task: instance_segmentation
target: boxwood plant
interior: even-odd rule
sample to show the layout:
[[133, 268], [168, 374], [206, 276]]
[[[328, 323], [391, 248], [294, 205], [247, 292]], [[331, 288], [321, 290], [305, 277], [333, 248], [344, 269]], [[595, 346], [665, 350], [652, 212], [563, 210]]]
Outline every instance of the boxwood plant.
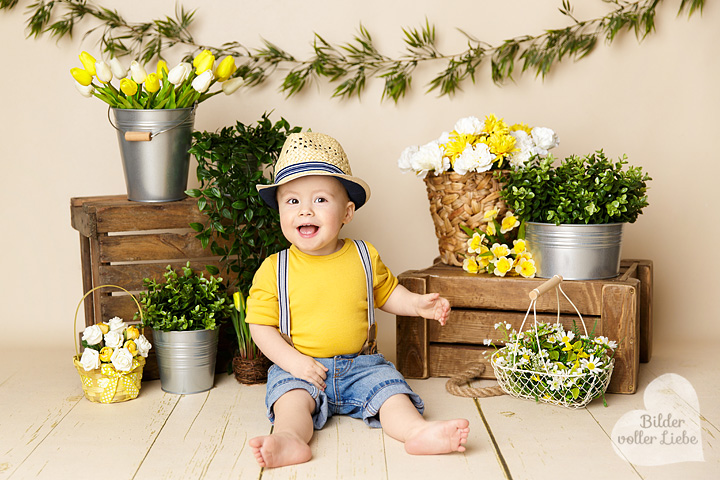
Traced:
[[649, 175], [642, 172], [642, 167], [629, 167], [623, 171], [623, 166], [628, 163], [625, 156], [615, 162], [608, 160], [601, 149], [584, 157], [570, 156], [553, 168], [554, 157], [550, 156], [544, 159], [535, 158], [529, 161], [526, 166], [497, 173], [504, 185], [501, 194], [509, 209], [524, 221], [559, 224], [586, 224], [633, 223], [648, 204], [646, 192]]

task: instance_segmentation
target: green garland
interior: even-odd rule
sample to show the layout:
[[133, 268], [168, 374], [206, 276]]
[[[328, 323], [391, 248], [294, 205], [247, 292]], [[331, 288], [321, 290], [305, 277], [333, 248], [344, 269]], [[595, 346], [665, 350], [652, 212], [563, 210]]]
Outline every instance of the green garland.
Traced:
[[[190, 32], [195, 11], [188, 12], [181, 6], [176, 7], [175, 18], [169, 16], [147, 22], [129, 23], [118, 12], [86, 0], [38, 0], [27, 8], [30, 16], [27, 22], [29, 36], [37, 37], [44, 34], [59, 39], [72, 34], [86, 16], [100, 21], [101, 25], [89, 30], [85, 36], [101, 31], [98, 42], [105, 53], [114, 57], [130, 56], [146, 63], [156, 57], [162, 58], [162, 50], [177, 45], [184, 45], [192, 48], [187, 57], [202, 49], [210, 49], [216, 56], [231, 55], [240, 60], [236, 76], [244, 77], [246, 86], [261, 85], [281, 67], [290, 68], [279, 88], [288, 96], [293, 96], [321, 77], [336, 85], [333, 96], [344, 98], [360, 96], [371, 77], [384, 81], [383, 98], [390, 98], [397, 102], [410, 88], [415, 67], [426, 62], [444, 62], [444, 67], [428, 84], [428, 92], [437, 91], [441, 95], [452, 95], [469, 80], [474, 84], [476, 71], [483, 62], [490, 58], [492, 79], [497, 85], [511, 79], [519, 63], [521, 73], [529, 70], [544, 78], [554, 65], [566, 58], [578, 60], [588, 55], [602, 38], [610, 45], [620, 32], [632, 31], [640, 41], [655, 30], [655, 15], [661, 0], [603, 0], [615, 8], [606, 16], [582, 21], [575, 18], [569, 0], [563, 0], [560, 12], [574, 23], [566, 28], [545, 30], [543, 34], [514, 37], [494, 46], [461, 31], [467, 39], [468, 49], [458, 54], [444, 54], [436, 48], [435, 28], [427, 21], [420, 29], [402, 28], [406, 51], [396, 59], [378, 52], [367, 29], [361, 24], [358, 33], [351, 41], [340, 45], [331, 45], [315, 32], [312, 46], [315, 54], [305, 60], [300, 60], [269, 41], [263, 41], [263, 47], [253, 51], [237, 42], [228, 42], [216, 48], [195, 42]], [[703, 9], [706, 0], [682, 0], [677, 15], [687, 12], [689, 17]], [[17, 6], [19, 0], [0, 0], [0, 10], [10, 10]]]

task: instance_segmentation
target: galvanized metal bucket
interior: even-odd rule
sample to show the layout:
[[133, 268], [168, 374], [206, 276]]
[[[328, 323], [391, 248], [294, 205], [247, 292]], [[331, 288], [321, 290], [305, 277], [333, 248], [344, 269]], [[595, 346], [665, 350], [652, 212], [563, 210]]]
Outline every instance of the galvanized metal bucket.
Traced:
[[219, 329], [210, 330], [180, 331], [163, 332], [153, 329], [153, 340], [158, 364], [162, 390], [173, 394], [189, 394], [202, 392], [211, 389], [214, 384], [215, 369]]
[[538, 277], [547, 278], [559, 275], [568, 280], [586, 280], [612, 278], [619, 274], [623, 228], [623, 223], [591, 225], [580, 224], [576, 225], [558, 225], [542, 223], [526, 222], [526, 244], [536, 263]]
[[[178, 109], [109, 109], [108, 114], [109, 121], [116, 129], [122, 158], [128, 196], [129, 200], [141, 202], [166, 202], [184, 199], [187, 186], [190, 156], [188, 152], [191, 144], [195, 113], [195, 107]], [[110, 117], [110, 110], [114, 113], [115, 124]]]

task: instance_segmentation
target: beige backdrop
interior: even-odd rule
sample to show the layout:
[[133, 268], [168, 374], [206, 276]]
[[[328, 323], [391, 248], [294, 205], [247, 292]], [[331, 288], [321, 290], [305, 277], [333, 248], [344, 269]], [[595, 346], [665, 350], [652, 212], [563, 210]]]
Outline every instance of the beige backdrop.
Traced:
[[[584, 154], [603, 147], [612, 158], [626, 153], [633, 164], [641, 165], [652, 175], [649, 209], [627, 230], [623, 256], [655, 261], [655, 330], [657, 340], [720, 339], [717, 310], [719, 217], [717, 211], [718, 152], [714, 145], [720, 125], [720, 88], [720, 5], [709, 1], [702, 17], [676, 17], [679, 1], [663, 2], [658, 10], [657, 32], [640, 44], [632, 35], [624, 35], [611, 46], [600, 44], [592, 55], [578, 63], [564, 62], [543, 81], [529, 73], [500, 88], [491, 83], [488, 64], [479, 70], [477, 81], [452, 99], [424, 93], [424, 85], [441, 65], [419, 71], [410, 94], [397, 105], [380, 101], [381, 84], [374, 80], [361, 100], [333, 100], [328, 85], [318, 85], [289, 100], [277, 92], [277, 83], [209, 100], [198, 111], [196, 129], [212, 131], [239, 121], [253, 123], [266, 111], [303, 127], [332, 134], [339, 139], [350, 156], [355, 174], [365, 179], [373, 189], [372, 199], [345, 231], [348, 236], [361, 237], [374, 243], [395, 273], [427, 266], [438, 253], [422, 180], [400, 173], [395, 161], [405, 146], [432, 140], [462, 116], [493, 113], [510, 121], [555, 128], [561, 140], [555, 155]], [[69, 202], [70, 197], [124, 193], [124, 183], [115, 133], [106, 120], [106, 106], [96, 99], [84, 99], [75, 90], [68, 69], [79, 65], [77, 54], [84, 49], [99, 55], [94, 36], [82, 42], [80, 33], [73, 40], [26, 39], [24, 7], [31, 2], [23, 2], [13, 12], [0, 12], [0, 44], [4, 45], [3, 60], [0, 157], [2, 161], [2, 247], [3, 343], [36, 343], [71, 348], [72, 314], [82, 293], [78, 233], [70, 227]], [[444, 2], [422, 0], [345, 2], [322, 0], [213, 1], [183, 0], [184, 6], [198, 8], [193, 35], [197, 41], [213, 45], [236, 40], [255, 48], [265, 37], [300, 58], [307, 56], [314, 31], [333, 43], [349, 41], [362, 21], [383, 51], [395, 57], [403, 48], [401, 26], [420, 26], [426, 17], [436, 25], [441, 49], [450, 52], [463, 50], [464, 41], [456, 26], [494, 45], [506, 38], [564, 26], [567, 22], [557, 11], [559, 0]], [[102, 2], [137, 22], [174, 12], [175, 0], [124, 2]], [[381, 350], [395, 358], [395, 318], [381, 313]], [[607, 7], [601, 1], [575, 10], [583, 18], [602, 14]]]

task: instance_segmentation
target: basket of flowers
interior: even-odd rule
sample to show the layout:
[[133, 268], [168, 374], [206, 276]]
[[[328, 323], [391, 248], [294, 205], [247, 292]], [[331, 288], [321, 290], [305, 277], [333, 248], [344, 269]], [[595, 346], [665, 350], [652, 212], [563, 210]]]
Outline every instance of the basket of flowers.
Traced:
[[115, 403], [135, 399], [140, 391], [143, 369], [151, 344], [136, 326], [127, 324], [118, 316], [107, 321], [86, 327], [82, 337], [83, 354], [78, 353], [77, 338], [77, 320], [78, 312], [86, 297], [99, 288], [113, 287], [123, 290], [132, 297], [142, 315], [142, 310], [134, 296], [122, 287], [111, 285], [103, 285], [92, 289], [85, 294], [77, 306], [74, 323], [75, 354], [73, 362], [80, 376], [85, 397], [92, 402], [103, 403]]
[[[496, 323], [495, 328], [503, 332], [505, 337], [505, 345], [492, 354], [491, 361], [498, 382], [503, 391], [513, 396], [571, 408], [582, 408], [595, 398], [602, 397], [605, 404], [604, 394], [610, 381], [614, 365], [614, 351], [617, 347], [616, 342], [588, 331], [578, 310], [559, 285], [563, 278], [557, 275], [530, 292], [531, 302], [519, 331], [510, 330], [510, 324]], [[555, 286], [558, 293], [558, 320], [554, 325], [537, 321], [535, 305], [538, 297]], [[563, 295], [574, 308], [581, 321], [583, 332], [579, 330], [575, 321], [573, 330], [567, 332], [559, 321], [559, 292]], [[522, 331], [532, 309], [535, 323], [527, 330]]]
[[558, 145], [558, 138], [554, 131], [545, 127], [530, 127], [524, 124], [509, 125], [492, 114], [481, 120], [473, 116], [463, 118], [457, 121], [452, 131], [443, 133], [439, 138], [421, 146], [413, 145], [404, 149], [398, 161], [399, 168], [404, 172], [412, 172], [424, 179], [442, 262], [451, 265], [462, 266], [468, 236], [460, 225], [475, 229], [488, 222], [485, 212], [494, 210], [503, 216], [507, 206], [500, 196], [501, 186], [495, 171], [505, 169], [511, 166], [522, 168], [528, 160], [535, 155], [546, 156], [549, 150]]

